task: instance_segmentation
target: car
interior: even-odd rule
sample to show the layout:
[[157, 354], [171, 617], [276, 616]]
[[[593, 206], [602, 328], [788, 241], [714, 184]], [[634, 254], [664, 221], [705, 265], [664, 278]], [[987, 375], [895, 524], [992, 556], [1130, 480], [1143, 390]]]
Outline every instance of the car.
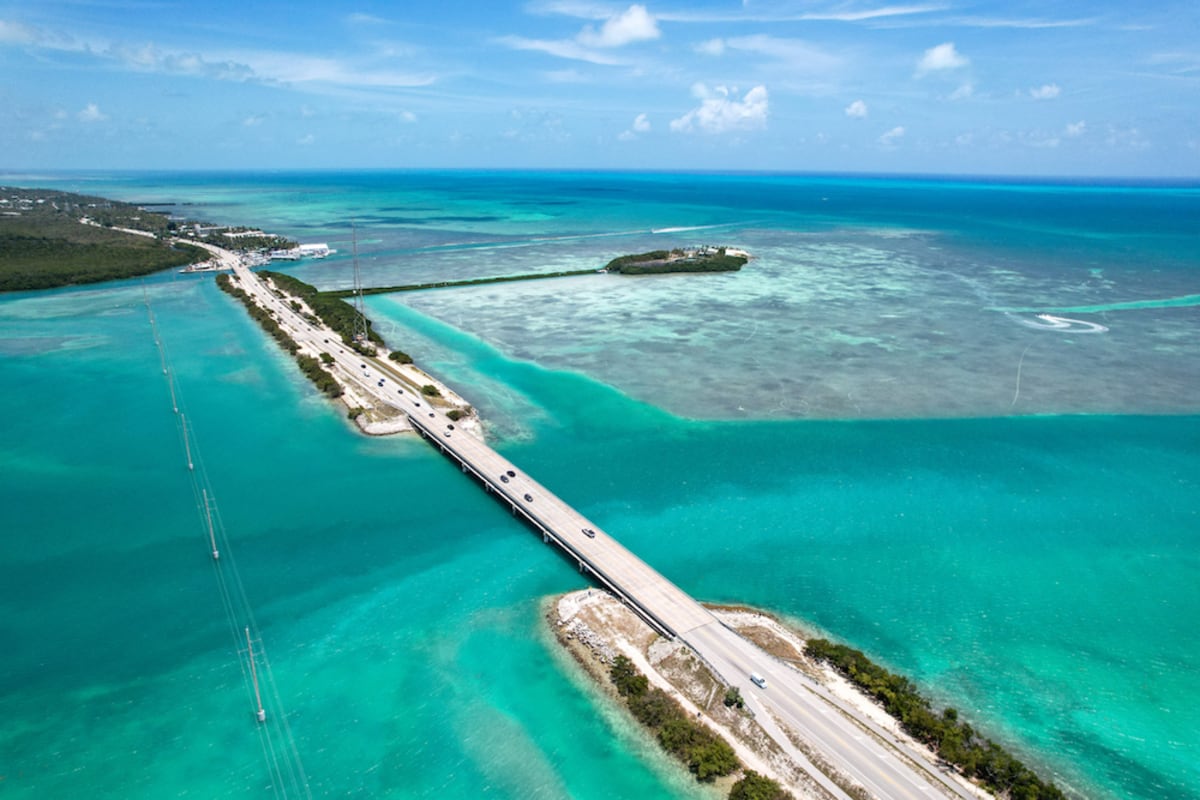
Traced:
[[403, 389], [399, 389], [398, 388], [397, 393], [402, 395], [403, 393]]
[[363, 369], [367, 369], [367, 365], [365, 363], [361, 363], [360, 366]]
[[761, 689], [765, 689], [767, 685], [767, 682], [765, 678], [757, 673], [753, 672], [750, 675], [750, 681]]
[[414, 405], [418, 407], [421, 405], [419, 401], [414, 401]]
[[512, 470], [508, 470], [506, 474], [511, 478], [516, 476], [516, 473]]
[[594, 530], [590, 528], [582, 528], [582, 533], [589, 538], [595, 538], [596, 534]]
[[380, 388], [381, 387], [384, 385], [384, 380], [382, 379], [380, 379], [377, 384]]
[[445, 431], [444, 433], [443, 431], [443, 435], [448, 438], [452, 435], [451, 434], [449, 431]]
[[530, 494], [526, 493], [524, 496], [525, 501], [528, 502], [532, 502], [533, 498]]
[[509, 483], [509, 479], [507, 475], [502, 474], [500, 477], [500, 480], [505, 483]]
[[323, 340], [325, 344], [326, 343], [329, 343], [329, 339], [327, 338]]
[[434, 412], [429, 412], [429, 417], [432, 418], [436, 415], [435, 414]]
[[448, 430], [454, 430], [455, 428], [456, 427], [452, 424], [448, 424], [447, 426]]

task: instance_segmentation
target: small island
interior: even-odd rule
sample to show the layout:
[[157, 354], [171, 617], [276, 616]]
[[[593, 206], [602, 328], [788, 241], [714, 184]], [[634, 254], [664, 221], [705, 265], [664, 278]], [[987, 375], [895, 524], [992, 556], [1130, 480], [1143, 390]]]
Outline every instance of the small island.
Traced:
[[743, 250], [719, 246], [702, 246], [694, 248], [678, 248], [670, 250], [658, 250], [645, 253], [621, 256], [612, 260], [600, 271], [629, 275], [640, 275], [691, 272], [717, 272], [738, 271], [750, 259], [750, 254]]

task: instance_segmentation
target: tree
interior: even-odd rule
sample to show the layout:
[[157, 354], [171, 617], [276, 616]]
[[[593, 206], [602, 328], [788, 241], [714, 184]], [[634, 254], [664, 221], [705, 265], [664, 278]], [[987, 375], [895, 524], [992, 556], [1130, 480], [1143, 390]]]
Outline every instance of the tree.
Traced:
[[735, 686], [730, 686], [725, 693], [724, 704], [727, 708], [735, 706], [740, 709], [744, 708], [744, 700], [740, 693], [740, 689]]

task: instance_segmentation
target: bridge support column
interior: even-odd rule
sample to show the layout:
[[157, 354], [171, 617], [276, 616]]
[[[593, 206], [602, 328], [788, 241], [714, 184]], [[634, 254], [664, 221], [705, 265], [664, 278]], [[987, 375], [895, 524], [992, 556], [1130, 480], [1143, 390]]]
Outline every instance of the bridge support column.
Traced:
[[544, 532], [542, 537], [544, 543], [549, 543], [549, 537], [548, 533]]

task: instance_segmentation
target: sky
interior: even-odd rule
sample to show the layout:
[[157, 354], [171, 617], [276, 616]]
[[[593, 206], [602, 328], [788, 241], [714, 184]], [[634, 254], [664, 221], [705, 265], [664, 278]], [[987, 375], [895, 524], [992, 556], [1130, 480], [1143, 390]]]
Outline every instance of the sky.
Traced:
[[535, 168], [540, 169], [735, 170], [1050, 176], [1130, 176], [1192, 178], [1200, 176], [1200, 4], [1192, 0], [1097, 0], [1090, 2], [963, 0], [671, 0], [637, 3], [590, 0], [400, 0], [359, 2], [278, 0], [0, 0], [0, 170], [67, 169]]

